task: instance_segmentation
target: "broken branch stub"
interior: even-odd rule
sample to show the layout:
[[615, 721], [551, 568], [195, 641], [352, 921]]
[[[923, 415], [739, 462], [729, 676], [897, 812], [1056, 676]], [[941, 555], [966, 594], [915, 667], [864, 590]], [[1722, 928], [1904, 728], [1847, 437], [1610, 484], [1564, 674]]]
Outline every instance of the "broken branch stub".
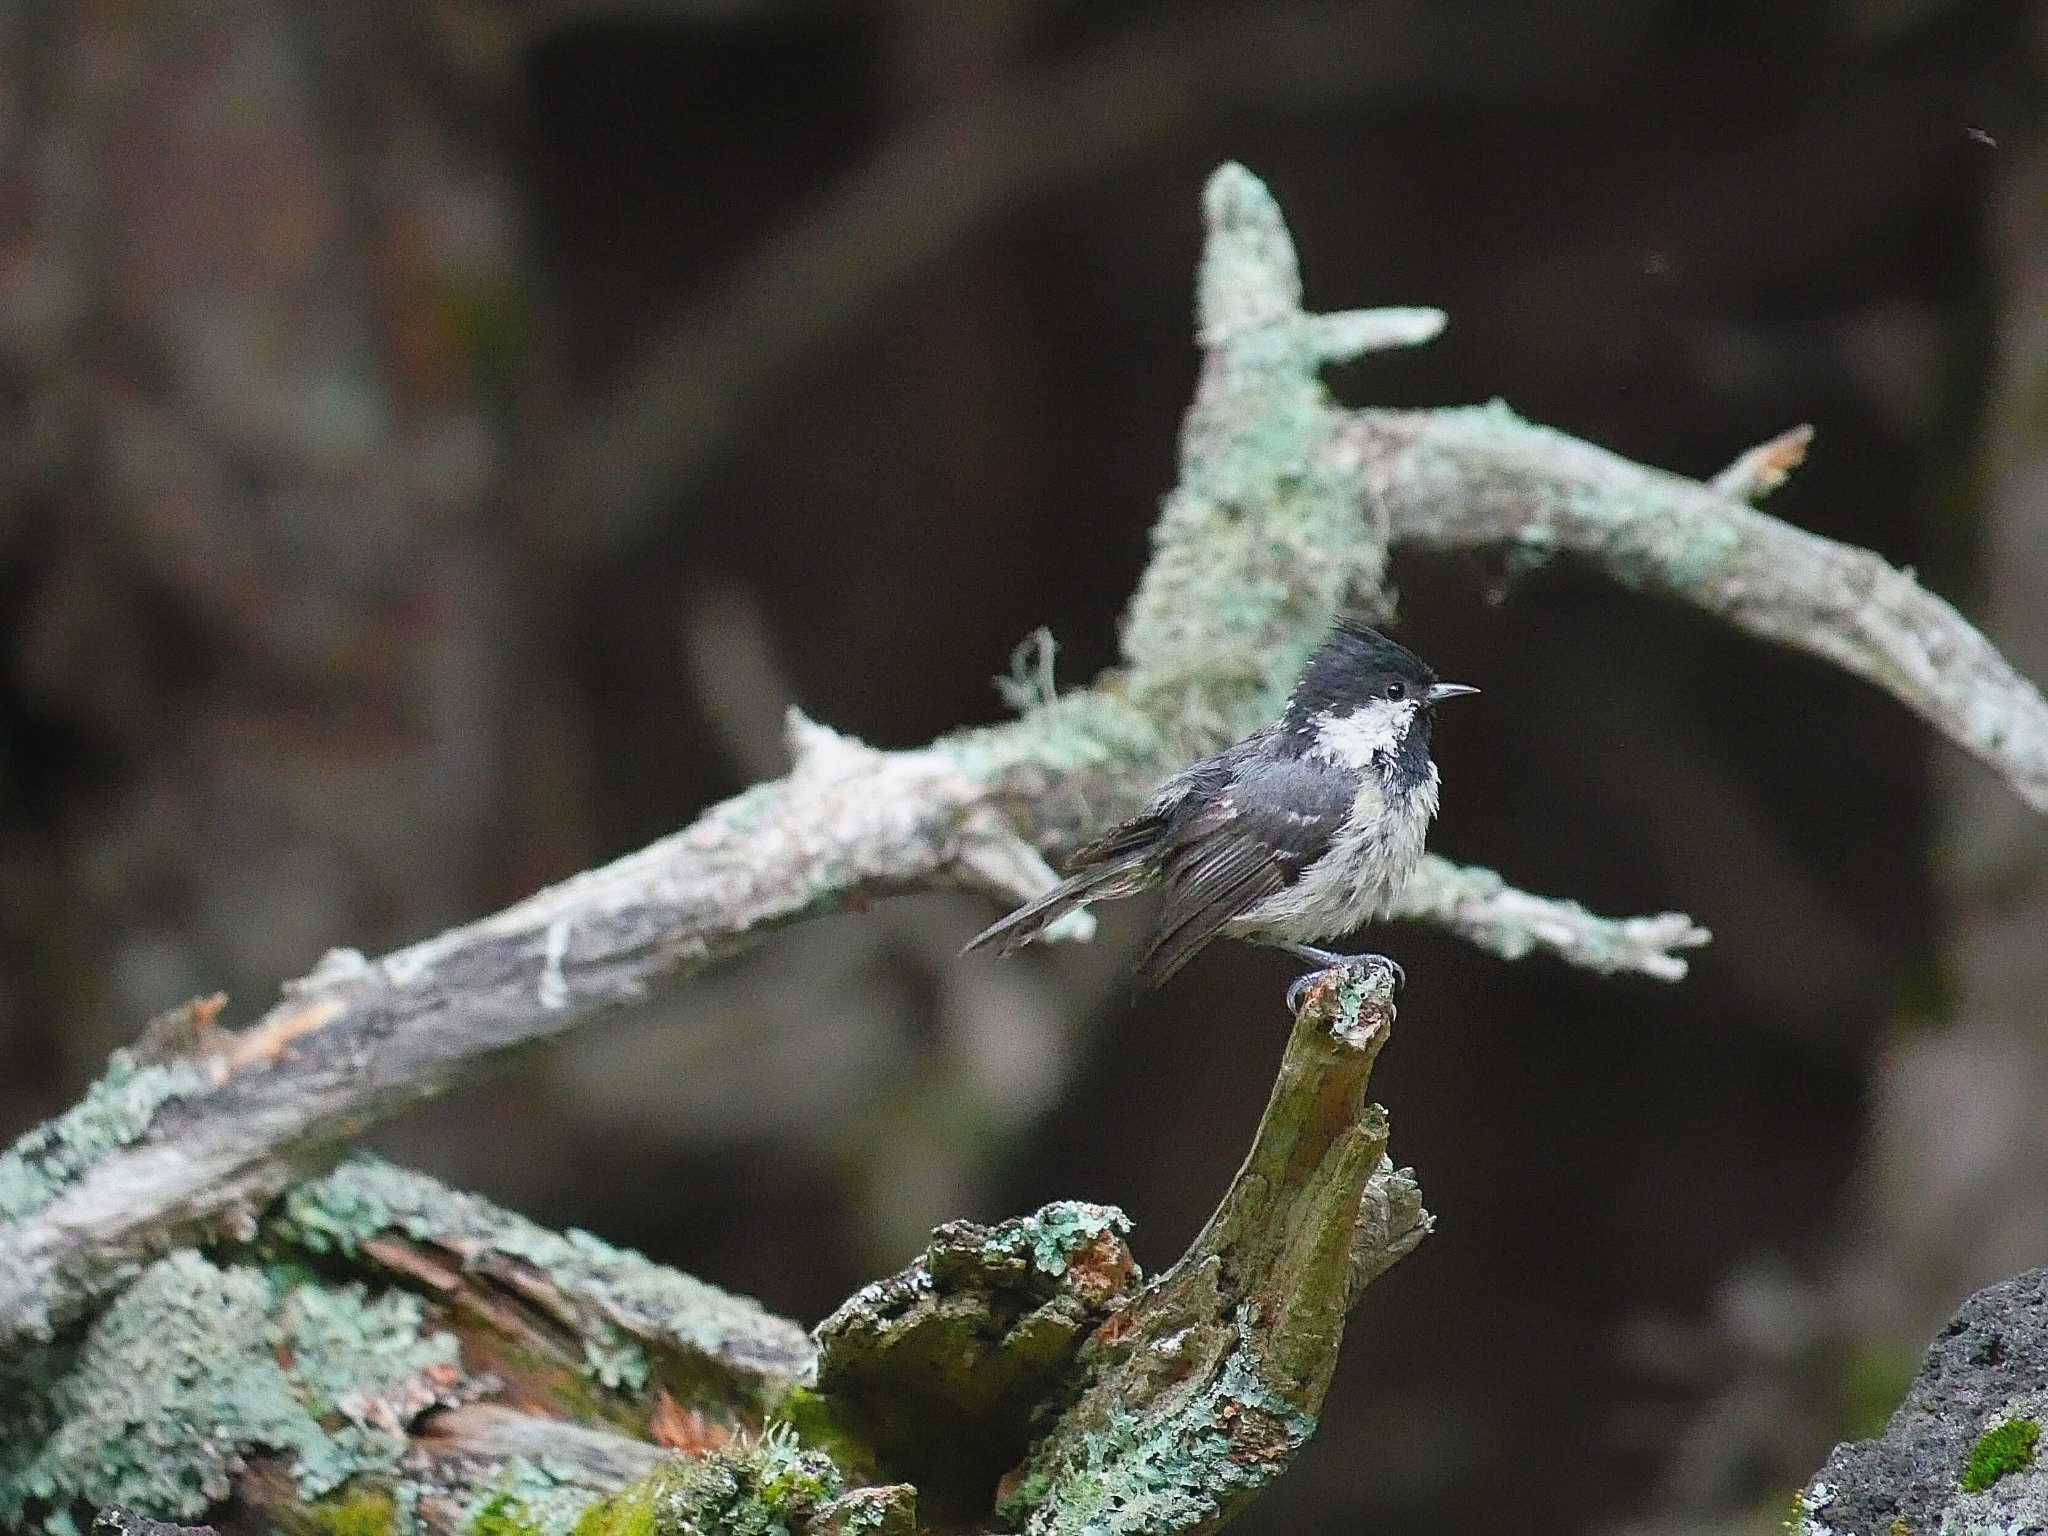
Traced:
[[865, 1286], [818, 1326], [818, 1392], [823, 1410], [839, 1430], [854, 1435], [891, 1473], [916, 1483], [925, 1513], [980, 1514], [997, 1477], [1023, 1453], [1039, 1413], [1068, 1375], [1085, 1337], [1130, 1298], [1140, 1276], [1124, 1237], [1130, 1222], [1114, 1207], [1059, 1201], [1033, 1214], [991, 1226], [962, 1221], [938, 1226], [926, 1251], [898, 1274]]
[[1387, 1162], [1388, 1119], [1363, 1097], [1375, 1059], [1392, 1032], [1392, 980], [1378, 969], [1346, 967], [1319, 976], [1307, 993], [1249, 1155], [1211, 1219], [1179, 1262], [1148, 1284], [1088, 1341], [1080, 1357], [1087, 1385], [1005, 1484], [1002, 1513], [1035, 1535], [1203, 1532], [1219, 1527], [1287, 1466], [1312, 1433], [1333, 1372], [1347, 1313], [1363, 1285], [1416, 1245], [1430, 1227], [1412, 1176]]

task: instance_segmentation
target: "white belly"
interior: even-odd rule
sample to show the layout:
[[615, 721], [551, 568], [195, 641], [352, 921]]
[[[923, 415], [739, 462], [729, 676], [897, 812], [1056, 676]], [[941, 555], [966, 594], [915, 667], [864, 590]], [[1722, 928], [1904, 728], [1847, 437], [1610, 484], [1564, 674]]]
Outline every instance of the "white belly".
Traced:
[[1433, 764], [1425, 782], [1389, 801], [1376, 774], [1359, 791], [1344, 826], [1326, 853], [1305, 869], [1298, 880], [1233, 920], [1224, 931], [1238, 936], [1255, 935], [1305, 942], [1337, 939], [1385, 913], [1423, 853], [1428, 825], [1438, 805], [1439, 780]]

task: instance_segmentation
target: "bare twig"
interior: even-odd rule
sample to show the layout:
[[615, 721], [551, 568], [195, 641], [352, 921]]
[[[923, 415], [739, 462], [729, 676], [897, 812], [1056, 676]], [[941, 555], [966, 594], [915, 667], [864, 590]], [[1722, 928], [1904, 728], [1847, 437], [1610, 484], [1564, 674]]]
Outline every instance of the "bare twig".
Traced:
[[1781, 486], [1803, 462], [1814, 435], [1814, 428], [1809, 424], [1800, 424], [1749, 449], [1707, 482], [1709, 489], [1722, 496], [1753, 503], [1759, 501]]

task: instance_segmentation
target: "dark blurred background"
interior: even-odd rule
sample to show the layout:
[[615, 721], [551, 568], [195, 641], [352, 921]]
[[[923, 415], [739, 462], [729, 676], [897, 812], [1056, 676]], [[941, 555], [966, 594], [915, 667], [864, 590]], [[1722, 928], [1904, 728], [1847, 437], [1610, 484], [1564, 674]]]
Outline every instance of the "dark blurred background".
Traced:
[[[1195, 373], [1189, 308], [1203, 177], [1231, 157], [1268, 179], [1297, 232], [1312, 306], [1433, 303], [1453, 316], [1440, 342], [1335, 372], [1344, 399], [1418, 405], [1492, 397], [1637, 458], [1702, 476], [1794, 421], [1817, 425], [1816, 451], [1771, 510], [1909, 565], [2048, 677], [2048, 21], [2034, 5], [1923, 0], [1783, 4], [1042, 0], [431, 0], [419, 6], [235, 0], [211, 6], [19, 3], [0, 22], [0, 1133], [59, 1110], [151, 1012], [220, 987], [246, 1019], [330, 946], [394, 947], [640, 844], [780, 764], [784, 705], [888, 746], [1003, 713], [991, 681], [1034, 625], [1052, 627], [1065, 682], [1109, 664]], [[1832, 1441], [1882, 1422], [1931, 1330], [1969, 1287], [2048, 1257], [2047, 841], [2007, 791], [1870, 688], [1582, 571], [1397, 560], [1405, 635], [1486, 699], [1445, 725], [1442, 850], [1610, 912], [1686, 908], [1717, 934], [1683, 985], [1601, 980], [1540, 959], [1509, 966], [1430, 931], [1387, 935], [1413, 982], [1375, 1085], [1441, 1228], [1367, 1297], [1312, 1450], [1243, 1523], [1246, 1532], [1765, 1531]], [[1121, 1202], [1154, 1268], [1192, 1236], [1248, 1143], [1281, 1042], [1283, 962], [1221, 946], [1161, 995], [1127, 1007], [1118, 972], [1142, 915], [1111, 914], [1101, 943], [999, 966], [954, 955], [989, 910], [933, 896], [779, 935], [742, 963], [381, 1137], [383, 1149], [554, 1222], [590, 1226], [808, 1321], [915, 1250], [929, 1224], [1072, 1196]]]

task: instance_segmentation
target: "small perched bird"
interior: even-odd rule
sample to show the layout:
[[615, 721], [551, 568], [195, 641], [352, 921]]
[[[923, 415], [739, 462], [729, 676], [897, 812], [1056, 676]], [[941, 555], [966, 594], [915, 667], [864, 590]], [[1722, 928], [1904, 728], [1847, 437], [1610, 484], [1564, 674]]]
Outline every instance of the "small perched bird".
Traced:
[[1311, 944], [1343, 935], [1385, 913], [1417, 863], [1439, 799], [1439, 774], [1429, 752], [1433, 708], [1477, 688], [1443, 681], [1412, 652], [1362, 623], [1342, 618], [1310, 659], [1278, 719], [1245, 739], [1165, 781], [1141, 811], [1075, 851], [1061, 884], [985, 929], [965, 946], [1012, 953], [1073, 909], [1163, 886], [1166, 898], [1154, 939], [1136, 974], [1141, 988], [1162, 984], [1219, 934], [1281, 948], [1320, 967], [1357, 962], [1386, 965], [1399, 983], [1401, 968], [1383, 956], [1338, 954]]

